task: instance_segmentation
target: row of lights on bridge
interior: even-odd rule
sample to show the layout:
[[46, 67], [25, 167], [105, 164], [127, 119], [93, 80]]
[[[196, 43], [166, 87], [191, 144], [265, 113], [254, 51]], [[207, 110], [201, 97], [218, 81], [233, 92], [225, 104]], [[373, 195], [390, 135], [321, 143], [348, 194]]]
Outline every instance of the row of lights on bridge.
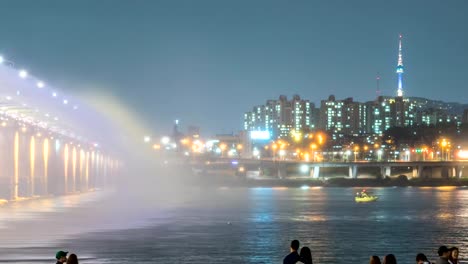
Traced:
[[[29, 75], [29, 74], [26, 70], [22, 69], [21, 68], [18, 72], [18, 76], [22, 79], [34, 78], [33, 76]], [[8, 65], [13, 68], [14, 64], [14, 62], [7, 60], [2, 56], [0, 54], [0, 65], [3, 64]], [[40, 89], [45, 88], [46, 84], [41, 80], [40, 79], [36, 79], [36, 87]], [[53, 91], [52, 91], [51, 95], [53, 98], [57, 98], [58, 96], [57, 92]], [[69, 104], [69, 100], [65, 98], [62, 101], [63, 105], [67, 105]], [[6, 99], [9, 101], [13, 99], [11, 96], [6, 96]], [[78, 109], [78, 105], [73, 105], [73, 110], [77, 110]], [[99, 143], [94, 143], [93, 146], [95, 147], [99, 147]], [[6, 122], [2, 122], [2, 127], [6, 126]], [[54, 117], [54, 121], [58, 121], [58, 117]], [[45, 115], [46, 117], [50, 117], [50, 116], [47, 112]], [[19, 91], [18, 90], [17, 95], [19, 95]], [[35, 112], [38, 112], [37, 108]], [[22, 105], [25, 106], [25, 104]]]
[[[23, 69], [20, 69], [18, 72], [18, 76], [22, 79], [26, 79], [29, 77], [31, 77], [27, 71]], [[36, 86], [41, 89], [46, 87], [45, 83], [44, 82], [40, 80], [36, 80]], [[15, 64], [11, 61], [4, 59], [4, 57], [2, 56], [0, 56], [0, 64], [9, 63], [10, 65], [14, 65]], [[64, 98], [66, 99], [61, 100], [64, 105], [68, 105], [69, 103], [68, 99]], [[53, 98], [57, 98], [58, 96], [57, 92], [52, 92], [51, 94]], [[75, 105], [73, 107], [74, 110], [77, 110], [79, 106]], [[12, 98], [11, 96], [7, 96], [6, 98], [7, 100], [11, 100]]]

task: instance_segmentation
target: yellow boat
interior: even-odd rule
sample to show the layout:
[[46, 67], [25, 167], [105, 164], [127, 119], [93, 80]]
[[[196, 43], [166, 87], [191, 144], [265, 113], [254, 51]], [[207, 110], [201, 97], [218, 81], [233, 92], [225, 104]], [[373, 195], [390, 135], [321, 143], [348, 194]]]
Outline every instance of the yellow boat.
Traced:
[[356, 202], [371, 202], [379, 200], [377, 196], [370, 196], [360, 197], [356, 196], [355, 199]]

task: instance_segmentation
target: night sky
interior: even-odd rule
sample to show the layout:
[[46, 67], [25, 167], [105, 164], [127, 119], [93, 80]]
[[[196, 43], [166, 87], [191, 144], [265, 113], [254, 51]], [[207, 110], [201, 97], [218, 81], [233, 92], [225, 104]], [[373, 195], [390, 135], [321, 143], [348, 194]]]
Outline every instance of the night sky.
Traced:
[[381, 74], [380, 88], [383, 95], [395, 95], [397, 83], [395, 69], [397, 62], [398, 34], [404, 34], [404, 95], [468, 103], [467, 83], [468, 73], [468, 1], [384, 1], [372, 0], [364, 1], [334, 0], [312, 1], [231, 1], [121, 0], [57, 1], [16, 1], [0, 1], [0, 54], [66, 92], [76, 94], [98, 91], [112, 94], [121, 99], [125, 106], [138, 112], [158, 134], [171, 131], [173, 119], [179, 119], [183, 128], [189, 125], [200, 125], [203, 135], [236, 132], [242, 128], [243, 113], [282, 94], [290, 96], [297, 94], [316, 103], [333, 93], [339, 99], [351, 97], [358, 101], [373, 100], [376, 95], [376, 74]]

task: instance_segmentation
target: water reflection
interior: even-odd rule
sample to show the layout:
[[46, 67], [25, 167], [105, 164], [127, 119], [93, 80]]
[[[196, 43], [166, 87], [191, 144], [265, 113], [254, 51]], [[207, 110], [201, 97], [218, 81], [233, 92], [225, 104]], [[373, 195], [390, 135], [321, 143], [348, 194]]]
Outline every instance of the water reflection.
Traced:
[[[224, 187], [208, 192], [201, 190], [194, 192], [193, 198], [179, 206], [171, 205], [170, 210], [162, 211], [154, 204], [133, 204], [123, 212], [109, 208], [111, 204], [121, 203], [124, 199], [100, 192], [62, 197], [50, 197], [38, 200], [24, 201], [0, 207], [0, 255], [12, 251], [1, 247], [22, 246], [33, 237], [37, 246], [46, 247], [52, 243], [71, 248], [90, 258], [87, 263], [142, 263], [151, 261], [155, 263], [278, 263], [289, 250], [289, 244], [292, 239], [299, 239], [303, 246], [310, 246], [316, 263], [366, 263], [370, 255], [395, 254], [401, 263], [413, 263], [415, 253], [423, 252], [435, 261], [437, 247], [442, 244], [467, 248], [468, 244], [466, 227], [468, 223], [468, 189], [447, 187], [429, 188], [368, 188], [381, 198], [376, 203], [358, 204], [354, 202], [354, 196], [358, 188], [262, 188], [242, 189]], [[38, 257], [46, 249], [28, 250], [28, 257]], [[463, 250], [460, 258], [467, 259]]]

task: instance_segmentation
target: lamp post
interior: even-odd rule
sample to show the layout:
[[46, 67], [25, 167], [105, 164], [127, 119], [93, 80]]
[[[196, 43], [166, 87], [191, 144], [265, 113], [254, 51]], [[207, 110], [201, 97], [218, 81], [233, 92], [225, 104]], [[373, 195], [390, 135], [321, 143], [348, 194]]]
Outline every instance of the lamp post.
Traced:
[[227, 146], [225, 143], [221, 143], [219, 146], [219, 147], [221, 151], [221, 157], [224, 157], [224, 151], [226, 150]]
[[354, 160], [356, 163], [357, 159], [357, 155], [359, 150], [359, 146], [355, 146], [354, 149]]
[[315, 155], [315, 151], [317, 147], [318, 146], [314, 143], [313, 142], [310, 146], [310, 147], [312, 150], [312, 161], [315, 162], [316, 160]]
[[241, 157], [242, 155], [241, 154], [243, 149], [243, 145], [241, 144], [237, 144], [236, 148], [237, 150], [238, 156]]
[[273, 154], [273, 160], [275, 160], [276, 156], [276, 149], [278, 148], [277, 144], [273, 144], [272, 146]]

